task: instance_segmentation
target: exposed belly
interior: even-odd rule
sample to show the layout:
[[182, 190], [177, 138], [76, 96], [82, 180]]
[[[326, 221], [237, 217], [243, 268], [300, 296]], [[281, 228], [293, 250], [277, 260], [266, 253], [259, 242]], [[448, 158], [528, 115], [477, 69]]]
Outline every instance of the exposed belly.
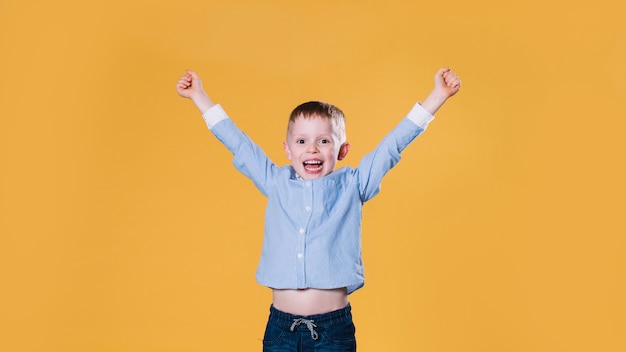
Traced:
[[320, 289], [285, 290], [273, 289], [273, 306], [277, 309], [284, 312], [296, 315], [301, 315], [305, 316], [326, 313], [345, 308], [349, 302], [346, 288], [324, 290]]

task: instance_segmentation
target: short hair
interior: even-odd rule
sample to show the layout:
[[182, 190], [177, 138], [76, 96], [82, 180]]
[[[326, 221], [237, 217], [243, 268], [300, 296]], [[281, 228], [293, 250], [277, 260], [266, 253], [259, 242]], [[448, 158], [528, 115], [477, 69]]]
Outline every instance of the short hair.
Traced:
[[337, 135], [342, 145], [346, 140], [346, 132], [345, 117], [342, 111], [337, 107], [329, 103], [318, 101], [310, 101], [298, 105], [290, 114], [287, 133], [289, 133], [291, 126], [291, 124], [295, 122], [297, 118], [302, 118], [309, 119], [315, 117], [319, 117], [325, 119], [330, 120], [334, 131]]

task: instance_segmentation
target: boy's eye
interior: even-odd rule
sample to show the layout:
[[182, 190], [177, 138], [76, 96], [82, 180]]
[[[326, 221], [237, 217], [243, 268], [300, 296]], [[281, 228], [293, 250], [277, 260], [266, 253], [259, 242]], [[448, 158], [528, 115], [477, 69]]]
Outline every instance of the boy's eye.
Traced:
[[295, 143], [300, 144], [304, 144], [304, 140], [303, 139], [299, 139], [295, 141], [297, 142]]
[[320, 141], [321, 144], [326, 144], [330, 142], [328, 139], [323, 139], [321, 140]]

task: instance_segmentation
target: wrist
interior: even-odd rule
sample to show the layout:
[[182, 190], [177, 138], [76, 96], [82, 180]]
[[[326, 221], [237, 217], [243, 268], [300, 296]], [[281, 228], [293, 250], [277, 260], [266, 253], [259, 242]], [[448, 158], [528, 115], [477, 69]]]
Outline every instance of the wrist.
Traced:
[[444, 93], [433, 90], [428, 96], [421, 104], [427, 111], [434, 115], [437, 110], [444, 104], [449, 97]]
[[209, 109], [215, 105], [208, 95], [203, 91], [200, 91], [190, 97], [192, 101], [200, 111], [202, 113], [206, 112]]

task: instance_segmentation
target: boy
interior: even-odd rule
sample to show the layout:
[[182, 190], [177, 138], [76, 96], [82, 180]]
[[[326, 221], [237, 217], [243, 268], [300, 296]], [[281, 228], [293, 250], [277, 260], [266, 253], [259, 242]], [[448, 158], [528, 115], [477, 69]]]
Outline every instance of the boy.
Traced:
[[268, 199], [266, 211], [263, 247], [256, 277], [259, 283], [272, 289], [273, 299], [263, 342], [263, 351], [356, 351], [355, 330], [350, 311], [348, 295], [364, 285], [361, 249], [361, 209], [363, 204], [377, 194], [382, 177], [399, 161], [402, 150], [423, 132], [437, 110], [460, 89], [461, 81], [449, 68], [442, 68], [435, 74], [435, 88], [422, 103], [418, 103], [391, 133], [384, 138], [375, 151], [365, 156], [357, 168], [345, 167], [335, 170], [336, 162], [345, 158], [351, 146], [346, 141], [344, 114], [335, 106], [321, 102], [304, 103], [294, 109], [289, 120], [284, 150], [292, 165], [280, 167], [270, 161], [263, 151], [238, 129], [219, 105], [214, 104], [204, 90], [200, 79], [196, 73], [189, 71], [179, 80], [176, 87], [179, 95], [191, 99], [202, 114], [210, 130], [234, 155], [233, 165], [251, 180]]

